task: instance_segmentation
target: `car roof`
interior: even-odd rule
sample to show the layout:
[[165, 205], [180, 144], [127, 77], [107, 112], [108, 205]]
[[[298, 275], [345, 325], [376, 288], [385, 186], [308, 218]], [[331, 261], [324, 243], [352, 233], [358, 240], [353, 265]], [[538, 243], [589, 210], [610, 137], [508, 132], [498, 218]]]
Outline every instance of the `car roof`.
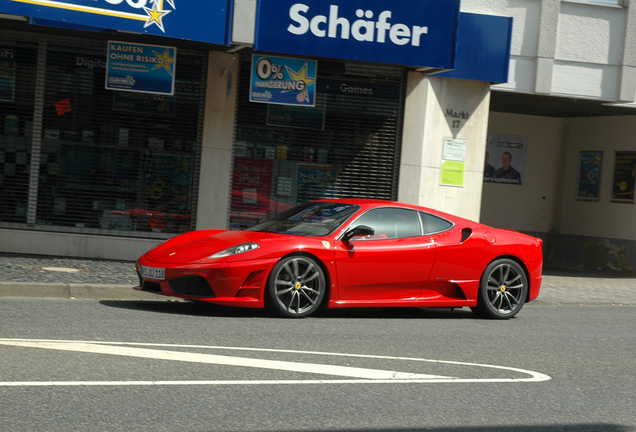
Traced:
[[478, 222], [463, 218], [462, 217], [418, 205], [388, 200], [365, 198], [335, 198], [333, 199], [321, 199], [315, 201], [328, 202], [332, 202], [357, 205], [361, 207], [365, 210], [372, 208], [386, 206], [392, 206], [406, 208], [430, 213], [457, 223], [462, 222], [465, 224], [483, 225]]
[[331, 199], [325, 198], [326, 199], [315, 200], [322, 202], [328, 202], [345, 203], [359, 205], [385, 204], [395, 204], [399, 205], [402, 203], [398, 203], [388, 200], [377, 199], [363, 198], [335, 198]]

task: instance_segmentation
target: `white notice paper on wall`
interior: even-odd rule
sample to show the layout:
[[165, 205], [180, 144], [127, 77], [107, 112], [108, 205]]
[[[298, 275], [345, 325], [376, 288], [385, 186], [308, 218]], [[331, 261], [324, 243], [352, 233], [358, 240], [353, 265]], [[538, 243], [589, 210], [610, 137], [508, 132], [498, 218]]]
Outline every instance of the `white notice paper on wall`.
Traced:
[[443, 154], [442, 159], [447, 160], [466, 162], [466, 154], [467, 140], [462, 139], [444, 138]]

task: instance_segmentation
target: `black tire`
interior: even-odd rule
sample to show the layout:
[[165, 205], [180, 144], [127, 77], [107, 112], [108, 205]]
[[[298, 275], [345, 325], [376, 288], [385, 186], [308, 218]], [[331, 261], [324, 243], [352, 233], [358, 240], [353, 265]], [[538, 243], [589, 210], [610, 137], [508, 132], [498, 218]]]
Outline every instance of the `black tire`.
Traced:
[[326, 277], [321, 267], [313, 258], [297, 255], [284, 258], [275, 265], [268, 279], [268, 290], [269, 303], [274, 312], [284, 317], [299, 318], [309, 316], [319, 308], [325, 295], [326, 289]]
[[489, 264], [486, 268], [481, 278], [478, 296], [478, 302], [476, 307], [471, 309], [478, 315], [483, 318], [494, 319], [509, 319], [516, 315], [522, 308], [527, 297], [528, 287], [528, 283], [526, 275], [521, 266], [515, 261], [508, 259], [499, 259]]

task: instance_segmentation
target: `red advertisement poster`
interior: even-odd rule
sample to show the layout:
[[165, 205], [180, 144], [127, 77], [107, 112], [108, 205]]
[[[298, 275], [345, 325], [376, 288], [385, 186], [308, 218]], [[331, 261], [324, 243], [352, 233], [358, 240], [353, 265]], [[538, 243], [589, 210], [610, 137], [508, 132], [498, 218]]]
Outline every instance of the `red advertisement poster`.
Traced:
[[270, 209], [272, 182], [272, 175], [273, 161], [236, 157], [234, 163], [231, 203], [231, 220], [242, 227], [255, 225], [260, 220], [268, 218], [270, 214]]

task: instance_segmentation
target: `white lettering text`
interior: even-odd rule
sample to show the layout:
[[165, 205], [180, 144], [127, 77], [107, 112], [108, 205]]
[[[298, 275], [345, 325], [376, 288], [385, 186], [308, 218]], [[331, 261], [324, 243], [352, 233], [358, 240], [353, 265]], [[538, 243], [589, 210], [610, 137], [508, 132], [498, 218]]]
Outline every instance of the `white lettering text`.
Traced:
[[352, 22], [344, 16], [340, 16], [338, 5], [330, 5], [328, 16], [323, 15], [309, 16], [309, 6], [301, 3], [295, 3], [289, 10], [289, 16], [293, 23], [287, 27], [287, 31], [295, 35], [304, 35], [309, 32], [313, 35], [320, 38], [327, 37], [347, 40], [351, 38], [357, 41], [368, 42], [386, 43], [388, 34], [388, 40], [393, 44], [403, 46], [403, 45], [420, 46], [423, 35], [428, 34], [428, 26], [410, 25], [402, 23], [391, 24], [392, 12], [387, 10], [380, 12], [376, 20], [374, 20], [375, 15], [372, 10], [357, 9], [355, 13], [358, 19]]

